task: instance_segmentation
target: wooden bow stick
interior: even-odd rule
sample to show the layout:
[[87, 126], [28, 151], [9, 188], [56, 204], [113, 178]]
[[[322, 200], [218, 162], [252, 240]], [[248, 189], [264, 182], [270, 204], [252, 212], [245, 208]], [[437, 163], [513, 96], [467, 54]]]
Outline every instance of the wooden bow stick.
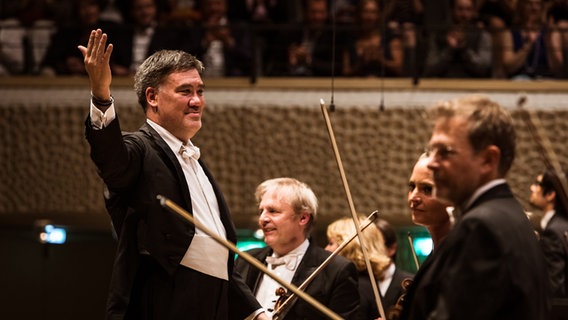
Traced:
[[552, 147], [552, 144], [548, 138], [544, 131], [543, 126], [535, 112], [524, 108], [523, 107], [527, 100], [526, 96], [521, 96], [517, 104], [519, 108], [521, 116], [525, 123], [543, 158], [544, 163], [547, 169], [552, 170], [555, 174], [553, 181], [555, 189], [559, 191], [557, 195], [564, 207], [568, 209], [568, 183], [559, 160]]
[[323, 99], [320, 99], [320, 106], [324, 117], [334, 153], [341, 177], [354, 223], [357, 233], [369, 276], [375, 298], [379, 311], [379, 313], [382, 319], [387, 319], [381, 301], [377, 285], [363, 239], [360, 227], [358, 216], [356, 212], [350, 191], [337, 145], [328, 112]]
[[342, 318], [331, 310], [312, 297], [300, 290], [294, 285], [283, 280], [269, 270], [267, 268], [264, 264], [249, 254], [240, 250], [231, 242], [221, 237], [194, 219], [194, 217], [181, 207], [164, 196], [158, 195], [157, 197], [161, 205], [174, 213], [178, 214], [196, 227], [201, 230], [220, 244], [239, 255], [241, 257], [264, 273], [272, 278], [281, 285], [301, 298], [318, 310], [324, 314], [330, 319], [336, 319], [341, 320]]
[[410, 232], [408, 232], [407, 235], [407, 237], [411, 251], [415, 264], [417, 270], [418, 270], [420, 266], [416, 252], [414, 247], [413, 238]]
[[[305, 290], [311, 282], [332, 260], [336, 256], [358, 235], [356, 231], [355, 233], [343, 241], [326, 259], [298, 288], [300, 290]], [[273, 314], [273, 320], [283, 319], [297, 298], [293, 293], [277, 308]], [[362, 231], [375, 221], [378, 216], [378, 211], [373, 211], [367, 218], [363, 223], [361, 227], [361, 231]]]

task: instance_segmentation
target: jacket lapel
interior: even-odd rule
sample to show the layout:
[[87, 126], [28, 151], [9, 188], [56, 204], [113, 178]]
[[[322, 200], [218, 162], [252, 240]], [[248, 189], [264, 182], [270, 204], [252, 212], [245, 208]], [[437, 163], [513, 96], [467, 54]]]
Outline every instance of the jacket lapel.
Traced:
[[296, 286], [300, 286], [317, 268], [319, 265], [317, 260], [313, 253], [313, 246], [311, 242], [299, 265], [297, 269], [291, 282]]
[[[260, 270], [250, 264], [249, 265], [249, 270], [245, 279], [246, 283], [252, 290], [254, 294], [256, 294], [260, 281], [264, 275]], [[266, 266], [266, 257], [272, 254], [272, 249], [267, 246], [259, 251], [253, 256], [262, 263]]]
[[188, 212], [192, 212], [191, 200], [188, 187], [186, 182], [186, 178], [176, 156], [173, 152], [169, 146], [153, 128], [146, 122], [141, 126], [140, 131], [151, 137], [151, 139], [155, 144], [157, 150], [162, 158], [165, 159], [165, 163], [176, 173], [185, 203], [186, 204], [179, 204], [188, 209]]

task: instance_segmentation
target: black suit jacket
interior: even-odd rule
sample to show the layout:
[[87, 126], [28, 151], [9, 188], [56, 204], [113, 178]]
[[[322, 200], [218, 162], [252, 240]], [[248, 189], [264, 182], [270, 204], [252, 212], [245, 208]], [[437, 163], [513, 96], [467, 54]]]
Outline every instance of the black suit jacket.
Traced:
[[568, 219], [556, 213], [551, 219], [546, 227], [541, 234], [540, 241], [545, 257], [549, 273], [554, 296], [558, 298], [566, 298], [568, 294], [568, 240], [565, 235], [568, 231]]
[[461, 320], [476, 319], [547, 320], [550, 309], [550, 293], [543, 256], [531, 225], [522, 208], [505, 183], [490, 189], [480, 196], [467, 211], [439, 247], [420, 268], [409, 291], [401, 319], [457, 319]]
[[[372, 320], [377, 319], [380, 315], [372, 287], [372, 285], [367, 271], [359, 272], [359, 285], [360, 303], [358, 319], [365, 320]], [[395, 271], [393, 274], [391, 282], [384, 296], [381, 296], [381, 303], [386, 316], [389, 317], [389, 310], [395, 305], [397, 301], [406, 291], [402, 287], [402, 281], [406, 279], [412, 279], [414, 275], [395, 267]]]
[[[345, 319], [352, 319], [357, 315], [359, 303], [357, 272], [353, 263], [341, 256], [336, 256], [314, 279], [304, 292], [309, 295]], [[331, 253], [311, 243], [308, 248], [293, 277], [292, 284], [300, 286], [324, 261]], [[284, 319], [307, 319], [311, 320], [326, 319], [324, 315], [303, 300], [299, 297]], [[241, 258], [237, 258], [236, 267], [251, 290], [256, 293], [258, 286], [263, 275], [259, 270]], [[253, 249], [247, 252], [260, 261], [265, 261], [266, 257], [272, 254], [272, 249], [268, 247], [258, 249]]]
[[[121, 134], [118, 116], [105, 129], [93, 130], [89, 118], [86, 123], [86, 137], [91, 147], [91, 156], [107, 189], [105, 194], [107, 207], [115, 230], [118, 236], [118, 246], [109, 291], [107, 318], [112, 319], [122, 319], [128, 307], [141, 253], [147, 253], [171, 276], [178, 267], [195, 233], [195, 227], [176, 214], [170, 212], [162, 207], [156, 197], [162, 195], [170, 199], [189, 212], [192, 212], [190, 193], [181, 167], [175, 155], [164, 140], [146, 122], [138, 132]], [[231, 277], [229, 284], [230, 289], [229, 298], [230, 304], [238, 306], [232, 312], [244, 318], [260, 306], [243, 282]], [[221, 218], [229, 241], [236, 242], [236, 232], [227, 205], [219, 188], [206, 166], [199, 161], [212, 185], [218, 201]], [[234, 253], [230, 252], [227, 258], [227, 268], [231, 276], [234, 263]]]
[[401, 295], [402, 295], [407, 291], [402, 288], [402, 284], [403, 280], [408, 279], [413, 279], [414, 274], [404, 271], [397, 267], [394, 272], [392, 280], [384, 296], [382, 301], [385, 312], [389, 313], [388, 312], [389, 308], [390, 308], [396, 304]]

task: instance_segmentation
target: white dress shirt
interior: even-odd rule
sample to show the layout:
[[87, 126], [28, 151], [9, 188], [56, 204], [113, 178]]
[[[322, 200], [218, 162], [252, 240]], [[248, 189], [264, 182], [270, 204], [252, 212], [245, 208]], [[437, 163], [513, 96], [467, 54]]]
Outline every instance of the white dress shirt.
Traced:
[[[256, 293], [256, 297], [259, 302], [265, 309], [266, 315], [271, 318], [274, 311], [275, 304], [279, 297], [275, 293], [276, 291], [281, 285], [269, 276], [265, 274], [262, 278]], [[305, 239], [305, 241], [298, 247], [287, 254], [286, 256], [291, 255], [297, 256], [297, 261], [292, 269], [283, 264], [275, 267], [271, 270], [280, 278], [290, 284], [298, 267], [309, 246], [309, 240]], [[275, 253], [272, 257], [278, 257]], [[267, 267], [272, 268], [270, 264]]]
[[547, 211], [543, 216], [540, 222], [541, 229], [544, 230], [545, 230], [548, 224], [554, 215], [555, 214], [555, 210], [549, 210], [551, 211]]

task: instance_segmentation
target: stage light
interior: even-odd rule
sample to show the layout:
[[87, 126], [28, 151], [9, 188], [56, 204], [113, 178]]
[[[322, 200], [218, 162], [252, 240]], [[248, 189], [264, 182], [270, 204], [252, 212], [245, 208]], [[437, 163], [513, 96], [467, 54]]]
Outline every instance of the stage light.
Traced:
[[39, 238], [40, 242], [46, 244], [46, 243], [53, 244], [61, 244], [65, 243], [66, 239], [66, 231], [64, 228], [56, 227], [50, 224], [48, 224], [43, 227], [43, 229], [40, 233]]
[[413, 239], [413, 244], [416, 254], [419, 256], [425, 257], [429, 255], [432, 251], [433, 247], [433, 243], [431, 238], [427, 237], [419, 237], [421, 238], [417, 238]]

